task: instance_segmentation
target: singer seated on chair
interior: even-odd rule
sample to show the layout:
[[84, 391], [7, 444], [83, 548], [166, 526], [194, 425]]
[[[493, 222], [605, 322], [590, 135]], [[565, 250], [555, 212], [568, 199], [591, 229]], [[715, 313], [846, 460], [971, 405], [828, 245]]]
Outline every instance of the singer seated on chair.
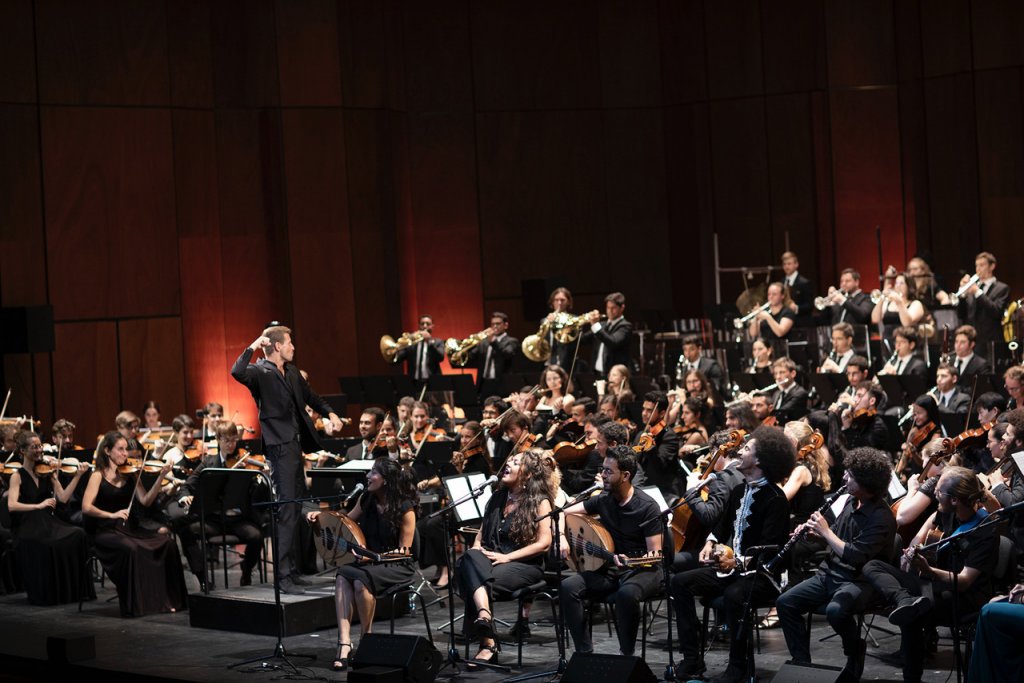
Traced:
[[811, 654], [804, 615], [826, 604], [826, 616], [833, 629], [840, 635], [847, 661], [840, 680], [858, 681], [863, 673], [865, 642], [860, 636], [855, 616], [866, 609], [873, 591], [860, 575], [865, 562], [877, 558], [886, 559], [892, 548], [896, 522], [885, 498], [891, 475], [891, 461], [886, 453], [872, 448], [858, 448], [846, 453], [846, 470], [843, 481], [849, 496], [837, 518], [833, 516], [828, 506], [832, 501], [811, 515], [808, 521], [795, 530], [794, 537], [804, 532], [823, 540], [830, 552], [813, 576], [788, 589], [777, 601], [776, 606], [791, 657], [796, 663], [811, 663]]
[[497, 587], [506, 594], [543, 580], [542, 559], [551, 542], [551, 529], [548, 520], [536, 521], [537, 517], [550, 513], [552, 494], [539, 452], [529, 451], [509, 458], [500, 476], [500, 487], [489, 500], [484, 515], [481, 531], [476, 537], [473, 545], [460, 560], [456, 568], [456, 581], [465, 604], [464, 631], [468, 638], [479, 637], [480, 649], [467, 668], [477, 668], [472, 661], [497, 662], [499, 649], [493, 626], [492, 603], [489, 590]]
[[[398, 462], [387, 458], [377, 458], [367, 476], [366, 490], [360, 496], [348, 516], [359, 525], [365, 537], [367, 549], [377, 553], [387, 553], [393, 556], [409, 554], [409, 561], [374, 563], [364, 559], [338, 567], [336, 577], [336, 607], [339, 635], [337, 654], [331, 668], [336, 671], [347, 670], [352, 647], [350, 631], [353, 608], [357, 609], [363, 635], [372, 632], [377, 596], [396, 586], [407, 585], [416, 577], [411, 554], [415, 533], [418, 496], [410, 469], [405, 471]], [[306, 519], [311, 523], [317, 521], [320, 512], [309, 512]]]

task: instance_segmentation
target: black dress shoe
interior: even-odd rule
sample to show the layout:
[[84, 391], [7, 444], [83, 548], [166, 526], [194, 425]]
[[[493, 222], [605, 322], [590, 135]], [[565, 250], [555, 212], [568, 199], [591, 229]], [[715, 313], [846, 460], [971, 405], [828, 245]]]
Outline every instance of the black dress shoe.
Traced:
[[305, 586], [312, 586], [313, 582], [300, 573], [294, 573], [289, 576], [296, 585]]
[[520, 618], [513, 625], [505, 635], [508, 640], [517, 641], [520, 637], [524, 640], [531, 638], [531, 631], [528, 620]]
[[926, 597], [920, 596], [918, 597], [901, 600], [898, 606], [890, 613], [889, 618], [890, 623], [897, 626], [906, 626], [912, 623], [925, 614], [931, 608], [931, 601]]
[[252, 571], [251, 569], [247, 571], [245, 570], [242, 571], [240, 579], [240, 586], [248, 586], [252, 585]]
[[279, 590], [284, 593], [296, 595], [305, 594], [305, 589], [301, 586], [296, 584], [291, 576], [283, 577], [279, 582]]

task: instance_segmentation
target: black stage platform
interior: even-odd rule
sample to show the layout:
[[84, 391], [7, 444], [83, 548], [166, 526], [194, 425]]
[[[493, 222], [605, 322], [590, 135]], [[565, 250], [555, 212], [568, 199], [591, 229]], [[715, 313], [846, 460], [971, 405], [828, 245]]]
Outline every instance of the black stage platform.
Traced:
[[[110, 582], [98, 589], [99, 599], [86, 603], [80, 614], [76, 605], [37, 607], [28, 604], [23, 593], [0, 597], [0, 681], [81, 681], [100, 675], [103, 681], [247, 681], [251, 682], [283, 680], [285, 672], [257, 664], [232, 670], [227, 666], [249, 658], [273, 655], [276, 636], [251, 634], [254, 630], [267, 631], [267, 617], [250, 615], [240, 619], [233, 630], [223, 630], [226, 619], [211, 620], [209, 629], [191, 625], [209, 617], [206, 608], [236, 602], [247, 592], [255, 604], [274, 594], [268, 585], [212, 592], [210, 597], [193, 596], [197, 611], [125, 619], [121, 618]], [[288, 611], [303, 609], [294, 633], [283, 640], [288, 652], [316, 655], [316, 660], [295, 659], [301, 671], [313, 680], [345, 681], [347, 675], [329, 670], [338, 633], [332, 625], [300, 634], [308, 614], [334, 624], [331, 597], [333, 579], [330, 574], [319, 579], [313, 595], [297, 598], [287, 596]], [[543, 622], [533, 625], [533, 637], [524, 648], [524, 673], [551, 670], [558, 657], [552, 628]], [[47, 661], [47, 638], [91, 636], [95, 639], [95, 658], [72, 665], [62, 665]], [[876, 657], [899, 649], [899, 637], [875, 632], [879, 647], [870, 644], [864, 680], [900, 681], [900, 672]], [[762, 630], [761, 651], [757, 658], [759, 679], [770, 680], [788, 658], [781, 630]], [[844, 660], [837, 637], [819, 643], [819, 639], [832, 633], [825, 621], [817, 619], [812, 633], [814, 658], [820, 664], [841, 665]], [[949, 680], [952, 654], [945, 629], [939, 629], [943, 638], [937, 655], [926, 662], [925, 680], [937, 683]], [[664, 620], [657, 621], [650, 636], [646, 660], [660, 678], [667, 662]], [[595, 647], [599, 653], [616, 653], [617, 642], [601, 618], [594, 625]], [[436, 644], [443, 653], [446, 645], [445, 634], [435, 629], [447, 620], [447, 607], [439, 604], [429, 608]], [[425, 635], [422, 616], [416, 614], [396, 619], [396, 633]], [[706, 656], [710, 675], [724, 670], [727, 647], [717, 642]], [[489, 683], [506, 679], [508, 674], [483, 671], [463, 673], [463, 680]], [[499, 602], [495, 616], [510, 621], [514, 619], [514, 605]], [[504, 644], [501, 661], [515, 665], [515, 644]], [[551, 618], [546, 604], [538, 604], [533, 615], [538, 619]], [[388, 633], [388, 620], [378, 615], [377, 632]], [[358, 646], [359, 626], [353, 626], [353, 638]], [[231, 581], [237, 586], [237, 571]], [[248, 605], [245, 609], [265, 609]]]

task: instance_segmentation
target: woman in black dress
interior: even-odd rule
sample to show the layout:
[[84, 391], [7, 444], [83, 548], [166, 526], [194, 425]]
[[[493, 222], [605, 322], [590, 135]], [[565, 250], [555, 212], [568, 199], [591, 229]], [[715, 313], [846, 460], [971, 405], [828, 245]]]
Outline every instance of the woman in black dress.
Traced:
[[[352, 647], [350, 631], [353, 608], [357, 609], [363, 634], [371, 633], [377, 597], [395, 585], [409, 585], [415, 577], [412, 554], [416, 525], [417, 494], [410, 471], [404, 470], [397, 461], [386, 458], [377, 458], [367, 476], [366, 489], [348, 515], [362, 529], [368, 550], [380, 553], [400, 553], [409, 555], [409, 561], [370, 564], [362, 561], [339, 567], [336, 576], [336, 609], [339, 633], [337, 657], [331, 668], [336, 671], [346, 670]], [[315, 522], [320, 512], [310, 512], [307, 516], [308, 521]]]
[[[456, 576], [465, 605], [464, 627], [471, 638], [474, 634], [480, 638], [480, 649], [474, 659], [487, 662], [497, 662], [498, 648], [493, 626], [489, 588], [497, 587], [506, 592], [512, 592], [543, 579], [542, 559], [551, 542], [550, 524], [536, 523], [535, 519], [550, 512], [552, 494], [540, 454], [531, 451], [510, 457], [501, 473], [500, 487], [488, 502], [481, 530], [472, 547], [461, 559], [456, 570]], [[471, 661], [467, 668], [475, 668]]]
[[768, 310], [759, 312], [750, 322], [748, 329], [751, 339], [760, 337], [770, 341], [786, 339], [795, 322], [795, 314], [789, 307], [791, 301], [782, 283], [774, 282], [768, 286], [767, 295]]
[[175, 542], [166, 529], [151, 531], [137, 526], [133, 501], [148, 508], [157, 499], [164, 476], [171, 470], [171, 464], [167, 462], [148, 491], [142, 487], [139, 474], [127, 466], [128, 440], [121, 434], [113, 430], [105, 435], [97, 449], [96, 470], [90, 477], [83, 500], [82, 508], [87, 530], [94, 534], [96, 553], [105, 571], [117, 588], [122, 616], [138, 616], [162, 612], [174, 612], [185, 607], [187, 595], [180, 556]]
[[8, 503], [12, 518], [15, 558], [30, 603], [36, 605], [55, 605], [95, 598], [95, 592], [86, 567], [88, 555], [87, 537], [82, 529], [62, 521], [53, 515], [58, 503], [67, 505], [83, 474], [90, 468], [88, 464], [80, 463], [67, 487], [61, 485], [55, 467], [45, 466], [50, 471], [37, 474], [36, 469], [42, 458], [42, 444], [37, 434], [23, 430], [17, 437], [17, 448], [24, 466], [11, 475]]

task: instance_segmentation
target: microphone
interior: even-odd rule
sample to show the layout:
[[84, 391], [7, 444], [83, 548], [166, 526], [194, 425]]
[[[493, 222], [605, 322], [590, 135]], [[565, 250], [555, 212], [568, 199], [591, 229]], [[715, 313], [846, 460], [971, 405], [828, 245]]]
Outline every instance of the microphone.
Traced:
[[362, 491], [363, 491], [365, 487], [362, 483], [358, 483], [353, 489], [345, 498], [342, 502], [347, 505], [348, 502]]
[[498, 475], [491, 475], [488, 479], [479, 485], [474, 489], [474, 493], [482, 491], [485, 488], [494, 484], [498, 481]]
[[603, 484], [595, 484], [577, 494], [574, 498], [574, 502], [581, 500], [589, 496], [594, 492], [603, 489]]

